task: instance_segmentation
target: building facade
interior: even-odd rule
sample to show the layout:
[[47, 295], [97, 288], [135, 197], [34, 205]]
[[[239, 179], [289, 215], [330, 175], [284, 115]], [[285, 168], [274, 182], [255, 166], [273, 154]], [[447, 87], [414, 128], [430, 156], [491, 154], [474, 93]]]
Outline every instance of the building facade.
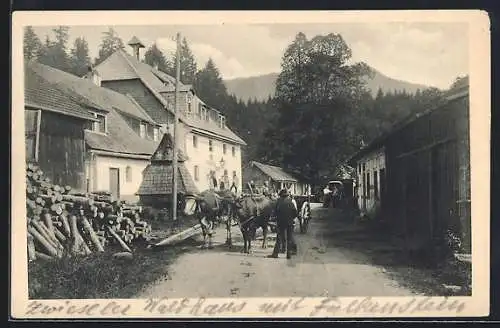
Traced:
[[[240, 190], [242, 183], [241, 152], [245, 142], [234, 133], [226, 124], [225, 116], [199, 99], [191, 86], [180, 84], [178, 104], [179, 123], [177, 127], [177, 147], [182, 149], [187, 158], [185, 165], [193, 178], [197, 188], [201, 191], [208, 189], [214, 176], [218, 186], [222, 184], [229, 187], [234, 181]], [[135, 42], [129, 42], [137, 56], [132, 56], [121, 50], [114, 53], [95, 68], [88, 77], [99, 82], [101, 86], [105, 87], [120, 93], [130, 95], [151, 118], [160, 125], [160, 134], [169, 133], [173, 135], [175, 84], [175, 79], [161, 71], [140, 61], [138, 57], [139, 50], [137, 45], [138, 39], [134, 38]]]
[[401, 122], [391, 131], [375, 140], [350, 159], [351, 165], [356, 165], [358, 176], [358, 203], [361, 210], [370, 208], [370, 199], [375, 199], [376, 182], [381, 200], [380, 217], [389, 224], [394, 236], [400, 236], [406, 248], [414, 250], [430, 249], [443, 243], [447, 234], [451, 233], [460, 236], [463, 252], [470, 252], [471, 238], [470, 193], [469, 99], [468, 82], [463, 85], [449, 91], [442, 102], [424, 112], [412, 116]]
[[133, 201], [138, 200], [136, 193], [142, 180], [142, 172], [149, 163], [150, 158], [159, 143], [160, 137], [160, 127], [140, 106], [130, 95], [124, 95], [96, 85], [100, 82], [95, 79], [91, 80], [83, 79], [48, 66], [37, 63], [33, 63], [30, 68], [82, 107], [85, 112], [92, 117], [93, 121], [87, 122], [83, 127], [82, 134], [83, 146], [77, 151], [82, 160], [81, 174], [83, 182], [82, 189], [87, 192], [108, 191], [117, 199]]
[[355, 194], [358, 207], [362, 214], [371, 217], [377, 216], [381, 212], [381, 207], [385, 197], [385, 152], [383, 147], [370, 152], [360, 157], [356, 162], [357, 177]]
[[310, 185], [293, 176], [279, 167], [261, 163], [259, 162], [253, 161], [244, 167], [243, 179], [245, 188], [247, 189], [247, 184], [253, 181], [255, 185], [258, 189], [262, 188], [265, 182], [267, 182], [269, 186], [273, 191], [277, 192], [282, 189], [286, 189], [293, 195], [306, 195], [310, 190]]

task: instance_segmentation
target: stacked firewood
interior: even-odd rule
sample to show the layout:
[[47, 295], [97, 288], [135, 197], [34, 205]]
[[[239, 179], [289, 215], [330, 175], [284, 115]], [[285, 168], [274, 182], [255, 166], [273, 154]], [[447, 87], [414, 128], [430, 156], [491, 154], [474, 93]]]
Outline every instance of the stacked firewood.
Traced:
[[129, 245], [135, 241], [148, 240], [152, 226], [142, 219], [142, 207], [126, 205], [113, 200], [110, 194], [103, 192], [91, 194], [74, 193], [69, 186], [61, 186], [52, 184], [48, 178], [44, 177], [43, 172], [34, 164], [28, 164], [26, 172], [26, 195], [28, 243], [28, 256], [30, 261], [40, 258], [45, 259], [59, 258], [66, 256], [88, 255], [94, 252], [104, 252], [106, 246], [113, 244], [118, 245], [127, 252], [132, 252]]

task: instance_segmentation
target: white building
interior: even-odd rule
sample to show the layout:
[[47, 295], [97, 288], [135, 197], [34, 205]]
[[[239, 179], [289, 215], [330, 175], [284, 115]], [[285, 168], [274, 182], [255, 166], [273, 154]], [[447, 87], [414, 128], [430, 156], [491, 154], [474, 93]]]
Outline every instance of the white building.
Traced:
[[[191, 85], [180, 84], [178, 106], [179, 114], [178, 135], [177, 144], [188, 158], [185, 164], [200, 191], [208, 189], [211, 175], [215, 176], [218, 186], [223, 181], [228, 189], [233, 182], [233, 173], [236, 177], [235, 181], [240, 191], [242, 186], [241, 149], [246, 143], [233, 132], [226, 124], [225, 116], [215, 109], [210, 107], [197, 97]], [[130, 95], [151, 118], [161, 126], [160, 133], [169, 132], [173, 134], [175, 86], [175, 79], [153, 67], [141, 62], [138, 57], [139, 49], [144, 47], [135, 36], [128, 44], [134, 49], [135, 57], [121, 50], [117, 51], [97, 66], [89, 76], [100, 85], [123, 94]]]

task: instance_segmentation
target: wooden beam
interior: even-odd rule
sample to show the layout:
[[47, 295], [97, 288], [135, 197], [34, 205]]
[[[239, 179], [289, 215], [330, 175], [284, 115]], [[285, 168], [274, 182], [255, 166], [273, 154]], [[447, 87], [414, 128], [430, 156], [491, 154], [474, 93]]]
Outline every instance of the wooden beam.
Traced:
[[442, 140], [438, 141], [426, 146], [407, 152], [401, 154], [396, 156], [395, 158], [398, 159], [416, 154], [433, 148], [440, 145], [451, 142], [456, 140], [456, 138], [449, 138]]
[[35, 161], [38, 162], [39, 158], [39, 151], [40, 137], [41, 119], [41, 110], [38, 110], [37, 113], [36, 131], [35, 146]]

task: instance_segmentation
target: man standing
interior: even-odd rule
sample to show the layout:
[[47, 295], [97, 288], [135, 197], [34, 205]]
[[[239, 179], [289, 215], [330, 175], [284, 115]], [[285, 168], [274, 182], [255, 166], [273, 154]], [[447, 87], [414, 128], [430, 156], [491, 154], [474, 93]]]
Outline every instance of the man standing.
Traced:
[[267, 257], [274, 258], [278, 258], [278, 256], [283, 239], [286, 241], [286, 253], [287, 259], [290, 259], [292, 254], [292, 248], [294, 248], [292, 235], [293, 231], [293, 219], [297, 216], [297, 212], [291, 200], [288, 196], [288, 193], [286, 189], [280, 191], [276, 206], [277, 228], [277, 238], [274, 249], [272, 254]]
[[237, 194], [238, 192], [238, 184], [239, 182], [237, 177], [236, 172], [233, 172], [232, 180], [232, 184], [230, 188], [230, 191], [233, 191], [234, 188], [234, 193]]

